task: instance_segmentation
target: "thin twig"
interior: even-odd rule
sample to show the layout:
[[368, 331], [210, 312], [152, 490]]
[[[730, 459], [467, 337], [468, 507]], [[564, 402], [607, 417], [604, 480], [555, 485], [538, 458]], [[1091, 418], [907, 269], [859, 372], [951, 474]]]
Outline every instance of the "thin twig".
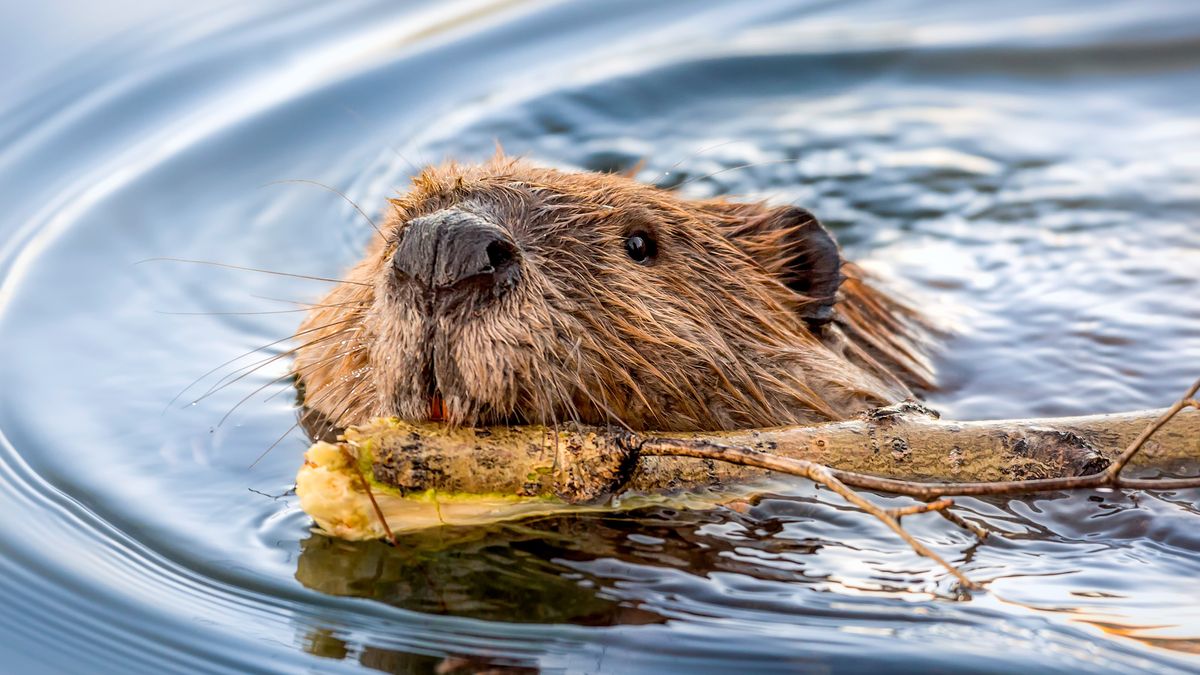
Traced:
[[372, 505], [375, 514], [383, 528], [387, 536], [388, 541], [394, 546], [398, 546], [397, 540], [372, 491], [370, 485], [362, 471], [358, 458], [342, 445], [342, 453], [353, 468], [360, 482], [361, 487]]
[[854, 505], [879, 519], [912, 547], [918, 554], [934, 560], [959, 580], [968, 589], [979, 589], [979, 585], [972, 581], [953, 565], [910, 535], [889, 510], [878, 507], [855, 492], [835, 476], [827, 466], [805, 460], [776, 456], [741, 447], [726, 446], [700, 441], [678, 444], [670, 440], [655, 439], [645, 441], [636, 446], [640, 455], [656, 455], [683, 456], [729, 462], [801, 476], [826, 486]]
[[990, 531], [980, 526], [965, 519], [954, 512], [947, 509], [938, 510], [938, 513], [947, 520], [961, 528], [971, 532], [980, 541], [986, 540], [990, 535]]
[[913, 515], [936, 511], [943, 511], [954, 505], [954, 501], [950, 499], [940, 499], [935, 501], [922, 504], [916, 504], [905, 507], [895, 508], [886, 510], [888, 513], [899, 520], [902, 516]]
[[1184, 408], [1193, 405], [1192, 397], [1200, 390], [1200, 379], [1198, 379], [1183, 397], [1163, 413], [1159, 418], [1149, 425], [1142, 432], [1113, 462], [1103, 473], [1109, 480], [1115, 480], [1120, 472], [1134, 455], [1139, 451], [1146, 441], [1164, 425]]

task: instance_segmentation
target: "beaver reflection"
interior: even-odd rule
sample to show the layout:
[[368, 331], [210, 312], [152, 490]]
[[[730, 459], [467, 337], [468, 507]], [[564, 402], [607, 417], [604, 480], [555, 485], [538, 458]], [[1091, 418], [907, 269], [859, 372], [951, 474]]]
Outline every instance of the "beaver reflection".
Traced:
[[[490, 620], [606, 626], [665, 622], [665, 618], [631, 598], [623, 598], [619, 588], [622, 575], [615, 567], [594, 567], [599, 560], [634, 569], [658, 568], [683, 570], [701, 580], [714, 571], [793, 583], [806, 577], [794, 570], [782, 571], [749, 562], [742, 557], [729, 555], [737, 548], [780, 549], [802, 557], [821, 548], [819, 542], [779, 541], [764, 530], [782, 526], [783, 521], [729, 511], [681, 511], [664, 508], [649, 508], [622, 514], [567, 514], [528, 521], [473, 527], [449, 527], [400, 535], [397, 548], [381, 541], [350, 542], [314, 535], [302, 542], [295, 578], [308, 588], [333, 595], [368, 598], [408, 610]], [[763, 530], [761, 538], [736, 539], [706, 529], [706, 525], [743, 523], [747, 530]]]
[[324, 419], [328, 431], [388, 414], [414, 421], [441, 419], [453, 424], [556, 423], [615, 424], [635, 429], [708, 430], [806, 423], [841, 418], [907, 397], [932, 380], [919, 349], [919, 322], [913, 313], [869, 285], [860, 269], [843, 262], [833, 237], [810, 213], [795, 207], [713, 200], [693, 200], [616, 175], [562, 172], [498, 157], [479, 166], [448, 165], [424, 170], [404, 196], [391, 200], [385, 224], [362, 258], [304, 321], [294, 369], [310, 419]]

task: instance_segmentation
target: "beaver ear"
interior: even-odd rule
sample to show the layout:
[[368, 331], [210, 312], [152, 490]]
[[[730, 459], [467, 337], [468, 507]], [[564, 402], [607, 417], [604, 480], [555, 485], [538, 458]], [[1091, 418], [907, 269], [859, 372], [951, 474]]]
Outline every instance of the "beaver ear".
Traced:
[[814, 325], [823, 325], [832, 319], [838, 291], [843, 278], [840, 272], [842, 261], [837, 243], [831, 234], [809, 211], [793, 206], [770, 208], [745, 208], [752, 205], [726, 204], [731, 209], [724, 209], [721, 227], [726, 237], [790, 288], [807, 299], [799, 309], [800, 315]]

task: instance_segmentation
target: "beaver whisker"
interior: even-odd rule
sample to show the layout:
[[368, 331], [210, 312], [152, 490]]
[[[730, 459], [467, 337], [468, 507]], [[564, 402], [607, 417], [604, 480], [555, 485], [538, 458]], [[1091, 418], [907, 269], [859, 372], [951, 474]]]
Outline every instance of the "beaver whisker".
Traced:
[[556, 423], [557, 417], [553, 408], [548, 409], [546, 402], [550, 397], [545, 393], [548, 386], [543, 370], [543, 363], [537, 359], [531, 359], [529, 382], [519, 382], [514, 396], [514, 400], [509, 407], [515, 409], [520, 406], [522, 400], [528, 401], [528, 407], [535, 411], [535, 420], [540, 424], [549, 424], [552, 418]]
[[[339, 107], [359, 125], [362, 133], [370, 133], [372, 129], [365, 121], [362, 115], [355, 109], [345, 104], [340, 104]], [[390, 150], [396, 157], [408, 165], [408, 166], [415, 174], [420, 172], [420, 168], [410, 160], [393, 144], [388, 142], [384, 142], [384, 146]], [[423, 163], [425, 162], [418, 154], [418, 158]], [[420, 153], [419, 148], [416, 152]]]
[[247, 271], [279, 276], [334, 283], [370, 287], [372, 284], [348, 280], [283, 272], [217, 262], [173, 257], [151, 257], [133, 263], [138, 265], [148, 262], [176, 262], [211, 266], [242, 271]]
[[[269, 401], [284, 392], [294, 389], [294, 383], [288, 383], [279, 391], [272, 394], [263, 400], [264, 403]], [[360, 373], [351, 373], [354, 379], [360, 379], [364, 376]], [[345, 376], [349, 378], [351, 376]]]
[[305, 312], [310, 311], [310, 308], [297, 308], [299, 309], [281, 310], [249, 311], [225, 311], [203, 312], [177, 312], [158, 310], [154, 310], [157, 314], [177, 316], [246, 316], [263, 315], [286, 314]]
[[262, 400], [262, 403], [268, 403], [273, 399], [289, 391], [294, 391], [295, 387], [294, 382], [287, 382], [278, 390]]
[[[360, 330], [359, 326], [353, 326], [329, 334], [249, 364], [235, 369], [217, 380], [208, 390], [191, 402], [192, 406], [229, 386], [252, 374], [263, 367], [280, 359], [295, 353], [302, 349], [321, 343], [336, 337], [352, 334]], [[272, 344], [292, 339], [292, 336], [277, 341]], [[354, 319], [338, 323], [350, 323]]]
[[[358, 343], [349, 349], [339, 354], [333, 354], [314, 362], [307, 364], [303, 367], [294, 369], [294, 375], [303, 375], [319, 367], [337, 359], [367, 349], [362, 343]], [[347, 379], [358, 379], [357, 371], [352, 371], [348, 374], [340, 376], [332, 381], [344, 381]], [[336, 333], [326, 337], [333, 337], [337, 335]], [[357, 332], [357, 328], [348, 332]]]
[[[533, 370], [533, 379], [541, 385], [537, 392], [546, 399], [536, 405], [541, 411], [549, 410], [552, 422], [556, 428], [558, 424], [558, 407], [561, 406], [563, 413], [577, 425], [583, 423], [573, 396], [568, 389], [569, 379], [565, 377], [555, 377], [555, 371], [565, 370], [567, 365], [564, 358], [560, 357], [556, 350], [542, 349], [542, 358], [530, 360]], [[568, 335], [572, 332], [554, 315], [550, 314], [549, 318], [552, 331], [559, 335]], [[575, 389], [586, 389], [586, 384], [576, 377]], [[574, 346], [578, 348], [578, 339]], [[543, 411], [542, 418], [546, 417]], [[547, 371], [551, 371], [548, 376]]]
[[[652, 405], [637, 381], [630, 375], [627, 365], [617, 363], [613, 357], [601, 348], [592, 348], [589, 353], [597, 357], [612, 375], [622, 382], [641, 403], [650, 414], [657, 418], [660, 414], [656, 407]], [[609, 338], [615, 342], [610, 347], [620, 351], [620, 355], [635, 363], [639, 361], [646, 363], [645, 359], [634, 350], [619, 342], [619, 337], [614, 335]], [[673, 391], [683, 395], [673, 383], [669, 383], [668, 387]]]
[[[540, 386], [534, 389], [537, 396], [534, 405], [538, 412], [540, 418], [539, 423], [544, 424], [548, 423], [557, 428], [558, 424], [558, 406], [562, 406], [564, 413], [579, 425], [580, 419], [577, 410], [567, 393], [565, 383], [558, 379], [546, 376], [542, 364], [549, 368], [549, 358], [539, 360], [533, 360], [533, 378]], [[549, 417], [547, 421], [547, 412]]]
[[325, 308], [361, 305], [359, 306], [365, 306], [370, 304], [370, 300], [359, 300], [349, 301], [342, 303], [333, 303], [329, 304], [317, 303], [281, 298], [277, 298], [255, 294], [251, 294], [250, 297], [265, 300], [282, 303], [298, 305], [309, 308]]
[[[354, 379], [359, 381], [348, 390], [338, 403], [333, 405], [340, 411], [333, 415], [329, 416], [326, 422], [324, 430], [316, 437], [320, 438], [325, 437], [337, 430], [345, 427], [340, 422], [350, 411], [355, 401], [354, 396], [363, 384], [370, 384], [362, 379], [361, 375], [353, 373], [340, 380]], [[327, 385], [325, 389], [330, 389], [330, 393], [312, 400], [312, 405], [319, 405], [330, 394], [337, 392]]]
[[[653, 364], [647, 360], [635, 349], [629, 348], [619, 336], [610, 332], [610, 326], [601, 324], [592, 317], [588, 317], [588, 321], [595, 332], [606, 339], [602, 341], [611, 348], [618, 349], [634, 365], [642, 367], [664, 380], [679, 397], [685, 397], [684, 393], [665, 378]], [[627, 370], [614, 362], [602, 347], [593, 350], [611, 364], [613, 372], [623, 379], [627, 385], [642, 401], [649, 408], [649, 403], [634, 379], [628, 374]], [[646, 309], [617, 299], [617, 304], [630, 313], [637, 313], [654, 323], [655, 317]], [[641, 331], [631, 326], [630, 332], [651, 339], [655, 339], [653, 335]], [[602, 301], [592, 287], [585, 285], [584, 289], [598, 302]]]
[[[290, 371], [285, 374], [271, 380], [248, 394], [236, 403], [220, 420], [216, 426], [221, 427], [226, 420], [242, 405], [251, 398], [273, 384], [296, 377], [298, 373]], [[358, 346], [353, 349], [330, 358], [326, 361], [329, 361], [348, 355], [360, 349], [362, 346]]]
[[265, 367], [288, 356], [296, 354], [300, 350], [339, 338], [343, 338], [359, 331], [359, 327], [351, 327], [325, 335], [251, 363], [237, 368], [218, 379], [205, 393], [195, 399], [193, 405], [202, 401], [212, 395], [217, 393]]
[[[604, 384], [608, 381], [599, 375], [592, 363], [592, 377], [584, 379], [580, 369], [585, 362], [581, 355], [581, 340], [577, 339], [575, 344], [577, 371], [577, 381], [582, 384], [578, 389], [588, 400], [591, 404], [603, 412], [610, 423], [614, 421], [620, 426], [630, 432], [634, 431], [630, 425], [606, 403], [608, 399], [608, 389]], [[602, 399], [598, 401], [592, 393], [593, 388], [599, 389]]]
[[707, 152], [739, 141], [735, 139], [731, 139], [720, 143], [704, 147], [681, 159], [669, 167], [655, 178], [649, 181], [650, 184], [657, 186], [660, 180], [668, 175], [680, 166], [685, 162], [694, 159]]
[[221, 427], [224, 423], [238, 408], [252, 397], [271, 385], [294, 377], [294, 373], [288, 372], [283, 375], [273, 379], [253, 391], [240, 400], [220, 419], [216, 426]]
[[304, 184], [319, 187], [335, 194], [341, 197], [348, 203], [367, 221], [380, 237], [386, 239], [386, 237], [375, 222], [359, 205], [352, 200], [343, 192], [333, 187], [315, 180], [305, 179], [283, 179], [265, 184], [261, 187], [273, 186], [283, 184]]
[[248, 311], [227, 311], [205, 312], [178, 312], [155, 310], [157, 314], [183, 316], [236, 316], [281, 314], [307, 312], [316, 307], [324, 307], [331, 308], [353, 306], [361, 306], [362, 302], [352, 301], [352, 302], [329, 304], [295, 303], [307, 305], [296, 309], [282, 310]]
[[[572, 358], [569, 363], [574, 365], [575, 382], [575, 391], [581, 393], [587, 398], [591, 397], [589, 391], [593, 385], [590, 381], [584, 379], [582, 372], [582, 361], [580, 353], [581, 340], [577, 336], [569, 349], [569, 353]], [[570, 399], [570, 405], [573, 412], [573, 420], [577, 424], [581, 424], [578, 407], [573, 395]], [[556, 330], [566, 331], [556, 322]], [[566, 379], [565, 376], [559, 386], [564, 388]], [[593, 406], [599, 408], [596, 401], [588, 401]], [[568, 364], [560, 362], [560, 366], [565, 368]], [[562, 398], [567, 399], [565, 391]]]
[[289, 435], [301, 425], [301, 419], [297, 419], [293, 424], [261, 453], [259, 454], [247, 468], [252, 469], [263, 459]]
[[794, 163], [800, 160], [797, 158], [783, 158], [774, 160], [766, 160], [742, 164], [729, 167], [704, 175], [695, 177], [684, 181], [672, 187], [672, 189], [677, 190], [691, 183], [711, 178], [727, 172], [760, 166], [787, 163]]
[[[558, 400], [562, 406], [564, 414], [577, 426], [584, 424], [579, 411], [575, 399], [567, 389], [566, 385], [562, 382], [556, 382], [552, 381]], [[587, 386], [577, 388], [581, 388], [586, 392]], [[555, 422], [557, 426], [557, 418]]]
[[[167, 404], [164, 409], [164, 413], [190, 389], [221, 369], [253, 354], [283, 342], [293, 339], [298, 336], [335, 325], [356, 322], [356, 318], [342, 320], [296, 333], [279, 339], [230, 359], [202, 374], [174, 396]], [[308, 345], [302, 345], [301, 347], [290, 349], [287, 353], [291, 353]]]
[[[628, 431], [633, 432], [633, 430], [629, 424], [609, 406], [603, 400], [597, 400], [590, 392], [587, 388], [582, 388], [581, 391], [591, 404], [595, 406], [600, 410], [604, 412], [609, 423], [615, 423]], [[601, 387], [602, 391], [605, 388]]]
[[[296, 422], [291, 425], [271, 444], [261, 453], [255, 459], [248, 467], [252, 469], [263, 459], [289, 435], [295, 430], [303, 424], [304, 416], [303, 411], [297, 418]], [[325, 433], [332, 431], [335, 427], [331, 421]], [[325, 397], [318, 397], [318, 401], [323, 399]], [[347, 397], [353, 395], [348, 392]], [[351, 392], [354, 392], [352, 387]]]
[[[334, 432], [343, 429], [345, 425], [340, 422], [356, 406], [361, 408], [358, 414], [371, 414], [369, 398], [354, 399], [364, 384], [370, 389], [371, 383], [359, 370], [324, 384], [319, 390], [320, 394], [315, 396], [309, 396], [304, 392], [304, 404], [300, 410], [298, 423], [304, 427], [307, 434], [320, 440], [329, 440], [334, 436]], [[336, 387], [345, 382], [354, 382], [334, 407], [329, 405], [329, 411], [336, 407], [337, 413], [323, 413], [316, 409], [342, 391]]]

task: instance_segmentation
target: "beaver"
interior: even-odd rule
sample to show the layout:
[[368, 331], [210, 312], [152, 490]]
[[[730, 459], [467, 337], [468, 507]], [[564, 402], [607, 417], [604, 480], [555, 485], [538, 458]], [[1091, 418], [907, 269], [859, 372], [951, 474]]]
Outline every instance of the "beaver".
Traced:
[[300, 343], [294, 365], [306, 429], [314, 436], [381, 416], [479, 426], [520, 423], [618, 425], [631, 430], [698, 431], [801, 424], [840, 419], [906, 398], [933, 385], [918, 313], [872, 286], [860, 268], [843, 260], [833, 237], [810, 212], [798, 207], [709, 199], [693, 200], [620, 174], [558, 171], [500, 155], [476, 166], [447, 163], [416, 174], [408, 193], [389, 200], [386, 218], [361, 259], [308, 315], [296, 334]]

